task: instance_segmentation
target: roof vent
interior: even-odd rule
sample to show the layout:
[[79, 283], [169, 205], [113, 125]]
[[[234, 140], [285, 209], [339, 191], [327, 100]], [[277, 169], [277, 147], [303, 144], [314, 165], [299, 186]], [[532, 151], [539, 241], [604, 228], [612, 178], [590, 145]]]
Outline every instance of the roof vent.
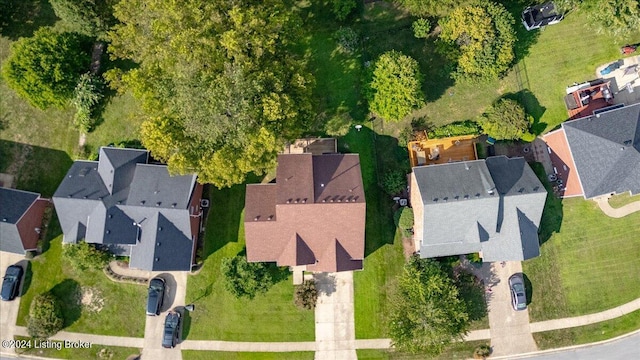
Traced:
[[481, 197], [480, 196], [480, 193], [476, 193], [475, 196], [477, 198]]
[[491, 195], [495, 194], [494, 193], [493, 189], [487, 189], [487, 193]]
[[622, 151], [626, 149], [623, 147], [620, 148], [621, 152]]
[[67, 176], [70, 178], [73, 176], [71, 174]]
[[455, 198], [453, 199], [458, 200], [459, 198], [459, 196], [457, 195], [453, 197]]
[[162, 227], [158, 227], [158, 231], [162, 231]]
[[156, 202], [156, 206], [160, 206], [161, 204], [161, 202]]
[[108, 214], [108, 218], [112, 218], [114, 216], [112, 214]]
[[323, 183], [321, 183], [320, 186], [323, 187], [326, 185]]
[[177, 202], [176, 204], [175, 202], [171, 204], [171, 207], [174, 208], [177, 206]]
[[73, 197], [72, 194], [70, 194], [66, 197], [71, 198]]
[[159, 247], [161, 244], [162, 243], [158, 242], [155, 244]]
[[300, 200], [299, 198], [298, 198], [293, 201], [293, 202], [297, 204]]
[[254, 216], [254, 221], [258, 221], [259, 217], [260, 216], [256, 216], [255, 218]]
[[537, 192], [539, 190], [539, 186], [535, 186], [533, 189], [534, 192]]
[[332, 203], [335, 201], [332, 199], [330, 199], [329, 202]]
[[322, 203], [326, 203], [326, 199], [322, 199]]
[[631, 145], [633, 141], [631, 140], [627, 140], [622, 143], [627, 146]]
[[110, 230], [106, 230], [106, 234], [110, 234]]
[[103, 200], [103, 198], [104, 197], [100, 196], [99, 195], [98, 200]]
[[353, 199], [354, 203], [359, 197], [359, 196], [355, 196]]
[[438, 200], [438, 198], [433, 198], [433, 202], [437, 202]]
[[156, 190], [155, 189], [154, 194], [158, 194], [159, 192], [160, 191]]
[[465, 194], [464, 197], [464, 199], [469, 199], [469, 195], [467, 194]]
[[158, 256], [157, 258], [156, 256], [155, 261], [158, 262], [159, 260]]
[[306, 203], [307, 199], [308, 198], [305, 198], [301, 200], [302, 203]]
[[266, 219], [269, 221], [271, 221], [273, 219], [273, 215], [271, 215]]
[[83, 199], [87, 199], [88, 198], [85, 194], [85, 196], [83, 196]]
[[118, 199], [117, 204], [122, 204], [122, 202], [123, 201], [119, 200]]
[[288, 204], [290, 204], [292, 200], [293, 199], [289, 199], [285, 202]]
[[146, 201], [145, 200], [141, 200], [143, 201], [140, 201], [140, 205], [144, 205]]
[[3, 217], [2, 220], [3, 221], [5, 222], [9, 220], [5, 217]]
[[449, 201], [448, 200], [448, 197], [444, 197], [443, 200], [445, 202]]
[[523, 187], [518, 190], [519, 193], [523, 193], [525, 190], [525, 188]]

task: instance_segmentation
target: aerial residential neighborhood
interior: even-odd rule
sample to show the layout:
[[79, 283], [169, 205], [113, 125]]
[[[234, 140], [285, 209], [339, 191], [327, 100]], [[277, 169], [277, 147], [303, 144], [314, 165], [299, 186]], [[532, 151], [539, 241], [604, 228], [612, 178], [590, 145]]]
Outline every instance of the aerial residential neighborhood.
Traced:
[[640, 3], [632, 1], [380, 0], [266, 1], [29, 0], [0, 2], [0, 355], [1, 359], [282, 359], [286, 360], [417, 359], [628, 359], [638, 357], [640, 314]]

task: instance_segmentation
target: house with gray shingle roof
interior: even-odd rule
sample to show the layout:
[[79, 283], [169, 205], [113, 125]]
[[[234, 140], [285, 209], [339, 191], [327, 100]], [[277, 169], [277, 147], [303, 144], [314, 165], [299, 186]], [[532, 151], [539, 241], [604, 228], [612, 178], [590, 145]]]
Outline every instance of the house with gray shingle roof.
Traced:
[[429, 258], [474, 253], [479, 252], [485, 261], [510, 261], [525, 260], [539, 255], [538, 229], [547, 195], [545, 188], [523, 158], [508, 158], [503, 155], [482, 160], [449, 163], [444, 164], [414, 167], [411, 176], [411, 201], [414, 212], [414, 238], [416, 250], [424, 258]]
[[40, 194], [31, 192], [0, 187], [0, 251], [4, 251], [19, 254], [25, 254], [26, 251], [35, 251], [40, 234], [43, 215], [49, 201], [40, 197]]
[[116, 255], [130, 256], [130, 267], [152, 271], [189, 271], [195, 260], [195, 252], [202, 214], [200, 203], [203, 187], [196, 182], [196, 175], [171, 176], [165, 165], [149, 164], [149, 153], [145, 150], [101, 147], [98, 161], [75, 161], [53, 196], [53, 200], [63, 232], [63, 243], [76, 243], [81, 240], [107, 247]]

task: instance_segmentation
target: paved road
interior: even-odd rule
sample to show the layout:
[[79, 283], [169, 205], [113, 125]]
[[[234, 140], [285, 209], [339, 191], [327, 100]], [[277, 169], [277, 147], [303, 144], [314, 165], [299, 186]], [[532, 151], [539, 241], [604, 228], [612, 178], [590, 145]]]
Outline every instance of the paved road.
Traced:
[[617, 340], [598, 345], [590, 346], [584, 346], [579, 348], [556, 351], [546, 354], [538, 354], [519, 358], [519, 359], [538, 360], [628, 360], [640, 359], [640, 330], [633, 335]]
[[332, 273], [323, 273], [313, 274], [319, 294], [315, 311], [315, 331], [317, 350], [314, 359], [323, 360], [357, 360], [356, 352], [354, 314], [353, 271]]

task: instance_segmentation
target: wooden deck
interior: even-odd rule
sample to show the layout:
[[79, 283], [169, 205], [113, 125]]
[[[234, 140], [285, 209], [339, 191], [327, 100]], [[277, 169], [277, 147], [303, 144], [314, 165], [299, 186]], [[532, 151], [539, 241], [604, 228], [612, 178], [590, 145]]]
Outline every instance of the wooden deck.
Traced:
[[302, 139], [298, 139], [291, 143], [286, 144], [282, 154], [294, 154], [311, 153], [314, 155], [320, 155], [328, 153], [337, 153], [337, 142], [335, 138], [306, 138]]
[[464, 161], [477, 160], [477, 154], [475, 146], [477, 135], [467, 135], [461, 136], [437, 139], [429, 139], [409, 142], [408, 146], [410, 161], [412, 167], [426, 165], [442, 164], [446, 163]]

